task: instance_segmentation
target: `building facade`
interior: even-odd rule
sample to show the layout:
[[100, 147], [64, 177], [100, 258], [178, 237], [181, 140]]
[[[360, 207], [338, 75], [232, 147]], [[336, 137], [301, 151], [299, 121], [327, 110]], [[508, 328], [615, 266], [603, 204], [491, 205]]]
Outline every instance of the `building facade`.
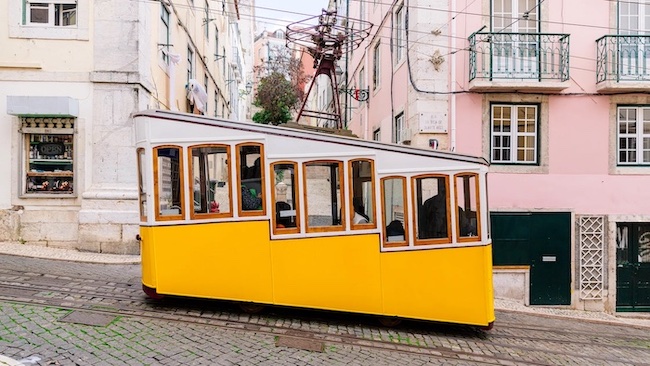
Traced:
[[530, 305], [564, 305], [596, 311], [650, 311], [650, 211], [646, 207], [650, 194], [644, 187], [650, 185], [650, 54], [648, 50], [650, 5], [645, 1], [595, 1], [548, 2], [541, 0], [481, 0], [435, 1], [405, 0], [392, 3], [350, 1], [350, 16], [368, 19], [375, 24], [372, 35], [350, 58], [348, 85], [369, 89], [370, 99], [364, 103], [349, 102], [349, 127], [361, 137], [482, 156], [490, 162], [489, 189], [495, 271], [496, 295], [516, 298]]
[[237, 119], [247, 112], [240, 107], [246, 78], [240, 55], [249, 47], [240, 41], [238, 2], [175, 0], [156, 2], [143, 2], [120, 0], [105, 2], [55, 0], [38, 2], [5, 0], [0, 3], [0, 48], [6, 51], [0, 55], [0, 140], [4, 156], [0, 161], [0, 241], [17, 241], [29, 244], [111, 253], [139, 253], [136, 164], [131, 113], [148, 108], [171, 109]]

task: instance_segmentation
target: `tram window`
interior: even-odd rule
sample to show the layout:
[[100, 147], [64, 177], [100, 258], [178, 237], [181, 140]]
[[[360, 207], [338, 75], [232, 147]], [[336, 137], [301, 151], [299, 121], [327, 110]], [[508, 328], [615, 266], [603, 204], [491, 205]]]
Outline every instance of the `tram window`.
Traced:
[[372, 228], [376, 227], [374, 197], [374, 169], [372, 160], [356, 160], [350, 162], [350, 189], [352, 200], [350, 205], [351, 225], [352, 229], [357, 229]]
[[450, 242], [449, 200], [448, 176], [426, 176], [424, 177], [415, 177], [413, 180], [414, 197], [416, 201], [414, 206], [416, 215], [417, 231], [415, 245], [430, 244], [445, 242]]
[[342, 230], [344, 229], [344, 224], [341, 216], [345, 211], [342, 205], [342, 185], [341, 181], [342, 173], [342, 163], [334, 161], [319, 161], [305, 163], [304, 172], [304, 184], [306, 192], [306, 199], [305, 208], [307, 215], [307, 232]]
[[407, 221], [408, 223], [407, 213], [405, 209], [406, 205], [406, 179], [403, 177], [386, 177], [381, 180], [381, 189], [383, 216], [383, 220], [386, 225], [384, 235], [384, 247], [408, 246], [408, 238], [407, 234], [408, 230]]
[[478, 175], [474, 173], [462, 173], [455, 176], [455, 186], [457, 209], [458, 218], [457, 219], [457, 230], [459, 241], [480, 240], [480, 222], [478, 196], [479, 187], [478, 182]]
[[280, 162], [272, 164], [272, 170], [274, 174], [274, 184], [272, 189], [273, 211], [274, 233], [296, 233], [300, 231], [297, 188], [297, 164], [292, 162]]
[[265, 215], [264, 204], [264, 173], [263, 148], [261, 144], [247, 143], [237, 145], [238, 180], [239, 185], [238, 194], [240, 211], [240, 215], [245, 216]]
[[177, 147], [158, 147], [154, 149], [154, 179], [157, 209], [157, 219], [183, 219], [183, 204], [182, 173], [183, 169], [181, 155], [181, 148]]
[[140, 209], [140, 220], [144, 222], [147, 220], [147, 199], [146, 174], [143, 168], [146, 166], [145, 159], [145, 150], [141, 148], [137, 150], [138, 176], [139, 197]]
[[193, 208], [191, 218], [223, 217], [231, 217], [231, 186], [229, 162], [229, 146], [223, 146], [214, 145], [210, 146], [204, 145], [200, 146], [189, 147], [191, 156], [189, 170], [191, 174], [193, 185]]

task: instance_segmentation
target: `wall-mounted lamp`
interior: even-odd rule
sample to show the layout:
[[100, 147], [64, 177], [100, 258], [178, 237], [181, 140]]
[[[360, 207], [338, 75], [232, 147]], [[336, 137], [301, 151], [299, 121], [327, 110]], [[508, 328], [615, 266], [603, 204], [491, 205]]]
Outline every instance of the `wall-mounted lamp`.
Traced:
[[252, 86], [253, 86], [251, 81], [248, 81], [245, 87], [246, 91], [246, 94], [250, 94], [252, 90]]

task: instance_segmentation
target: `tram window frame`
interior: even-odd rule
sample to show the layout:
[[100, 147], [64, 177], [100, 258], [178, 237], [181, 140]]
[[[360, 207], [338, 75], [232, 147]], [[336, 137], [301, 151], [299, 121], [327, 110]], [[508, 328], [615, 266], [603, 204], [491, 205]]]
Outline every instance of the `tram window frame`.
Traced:
[[[183, 147], [175, 145], [162, 145], [160, 146], [156, 146], [153, 150], [153, 162], [154, 184], [155, 220], [160, 221], [183, 220], [185, 211], [184, 209], [185, 203], [185, 191], [184, 174]], [[161, 182], [160, 184], [159, 152], [164, 149], [178, 149], [178, 178], [179, 202], [177, 206], [179, 211], [178, 214], [163, 215], [161, 210], [160, 201], [160, 196]]]
[[[261, 216], [266, 216], [266, 206], [265, 193], [266, 189], [265, 178], [265, 162], [264, 147], [263, 143], [245, 142], [236, 145], [235, 149], [236, 161], [237, 183], [236, 187], [238, 200], [238, 214], [240, 217]], [[260, 173], [259, 192], [256, 190], [257, 197], [261, 198], [261, 209], [245, 210], [243, 209], [242, 198], [242, 191], [241, 187], [243, 186], [242, 177], [244, 173], [242, 169], [242, 148], [254, 148], [256, 147], [260, 150], [255, 154], [259, 154], [259, 165]], [[243, 180], [256, 179], [254, 178], [246, 178]]]
[[[348, 165], [349, 185], [349, 213], [351, 230], [372, 229], [376, 228], [376, 206], [374, 170], [374, 161], [371, 159], [354, 159], [349, 161]], [[365, 212], [359, 213], [364, 215], [368, 222], [356, 224], [354, 220], [359, 203]], [[355, 168], [356, 163], [368, 163], [369, 167], [367, 172], [362, 172], [363, 167]], [[367, 194], [364, 198], [364, 183], [370, 183], [369, 189], [367, 189]], [[361, 197], [359, 202], [355, 202], [356, 197]], [[357, 179], [361, 180], [357, 185]]]
[[[343, 168], [344, 166], [343, 161], [335, 160], [315, 160], [304, 162], [302, 168], [304, 193], [303, 194], [304, 201], [305, 223], [307, 233], [325, 232], [346, 231], [346, 210], [344, 196], [345, 178]], [[339, 216], [338, 219], [338, 223], [334, 223], [329, 225], [310, 226], [309, 221], [309, 192], [308, 177], [312, 174], [307, 171], [311, 166], [320, 166], [332, 168], [336, 164], [338, 177], [337, 188], [339, 192], [339, 197], [340, 207], [332, 208], [332, 212], [337, 211]], [[330, 177], [330, 189], [333, 184]], [[334, 221], [334, 216], [330, 218]], [[330, 175], [332, 172], [330, 169]]]
[[[414, 233], [414, 245], [419, 246], [423, 245], [446, 244], [453, 242], [452, 241], [451, 213], [450, 206], [451, 197], [450, 192], [450, 179], [448, 175], [440, 174], [424, 174], [411, 177], [412, 193], [412, 206], [413, 208], [415, 228]], [[442, 237], [420, 238], [420, 231], [421, 227], [420, 222], [420, 207], [424, 205], [428, 199], [433, 199], [436, 195], [429, 197], [425, 200], [421, 199], [421, 185], [417, 182], [424, 179], [444, 179], [445, 195], [446, 236]], [[439, 190], [440, 186], [437, 187]]]
[[299, 170], [298, 163], [291, 161], [278, 161], [271, 164], [271, 171], [274, 176], [273, 183], [280, 179], [275, 169], [282, 166], [286, 171], [290, 165], [293, 170], [293, 173], [291, 179], [291, 186], [286, 188], [287, 192], [286, 195], [292, 194], [292, 206], [291, 210], [295, 212], [294, 216], [295, 218], [295, 226], [278, 226], [285, 224], [280, 223], [277, 203], [282, 202], [289, 203], [286, 201], [278, 201], [277, 190], [277, 185], [281, 183], [285, 184], [286, 177], [283, 175], [281, 181], [273, 184], [271, 191], [271, 202], [273, 234], [293, 234], [300, 233], [301, 228], [300, 203], [300, 191], [298, 186], [299, 182], [298, 172]]
[[144, 148], [138, 148], [136, 151], [137, 159], [138, 177], [139, 199], [139, 214], [141, 222], [146, 222], [148, 218], [147, 201], [147, 188], [148, 190], [146, 175], [144, 168], [146, 165], [146, 154]]
[[[192, 195], [190, 214], [190, 219], [198, 219], [221, 218], [232, 217], [233, 213], [232, 194], [232, 182], [230, 162], [231, 161], [230, 146], [223, 144], [201, 144], [188, 147], [188, 171], [192, 183], [190, 187]], [[226, 158], [225, 162], [226, 166], [226, 179], [225, 183], [228, 197], [226, 201], [222, 202], [216, 200], [216, 190], [211, 201], [205, 196], [206, 208], [211, 212], [196, 212], [194, 200], [195, 191], [194, 174], [194, 152], [198, 149], [225, 149], [225, 152], [212, 152], [212, 154], [225, 154]], [[206, 172], [208, 183], [207, 190], [212, 189], [212, 182], [214, 177], [210, 177], [209, 172]], [[219, 203], [227, 203], [228, 212], [221, 212], [224, 207]], [[218, 188], [218, 182], [214, 178], [214, 189]], [[199, 191], [202, 200], [204, 198], [203, 194]], [[210, 152], [205, 152], [206, 155], [211, 154]], [[209, 192], [206, 191], [206, 195], [209, 196]], [[213, 207], [212, 202], [217, 204]], [[216, 170], [216, 160], [214, 169]], [[200, 180], [198, 185], [201, 185]], [[216, 212], [212, 211], [216, 209]]]
[[[407, 247], [410, 245], [409, 236], [409, 217], [407, 203], [408, 205], [408, 196], [407, 179], [403, 176], [387, 176], [380, 179], [380, 191], [382, 203], [381, 210], [383, 214], [383, 219], [384, 227], [382, 228], [383, 232], [383, 247], [387, 248], [396, 247]], [[392, 180], [397, 180], [401, 181], [402, 189], [402, 220], [400, 220], [393, 215], [396, 211], [387, 209], [387, 194], [386, 183]], [[388, 228], [394, 221], [401, 221], [403, 232], [403, 240], [388, 240], [392, 237], [396, 235], [389, 235]], [[391, 212], [391, 218], [386, 216]]]
[[[481, 216], [480, 191], [479, 174], [464, 172], [454, 175], [454, 185], [456, 208], [456, 237], [458, 242], [462, 242], [481, 241]], [[474, 194], [472, 198], [471, 192], [468, 198], [466, 189], [471, 189], [471, 182], [465, 183], [467, 181], [463, 180], [462, 187], [464, 212], [467, 212], [467, 203], [466, 198], [470, 199], [474, 198], [475, 209], [476, 231], [476, 235], [463, 235], [463, 231], [461, 227], [461, 203], [459, 199], [459, 192], [461, 192], [459, 185], [459, 178], [465, 178], [474, 179]], [[470, 201], [470, 207], [472, 204]]]

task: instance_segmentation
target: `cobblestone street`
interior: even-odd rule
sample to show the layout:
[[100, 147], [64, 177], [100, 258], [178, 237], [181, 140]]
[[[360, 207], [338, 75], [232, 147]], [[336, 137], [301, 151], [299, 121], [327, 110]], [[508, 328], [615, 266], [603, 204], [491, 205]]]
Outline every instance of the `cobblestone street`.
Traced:
[[229, 303], [178, 299], [157, 303], [147, 300], [140, 290], [140, 264], [104, 264], [42, 259], [0, 254], [0, 356], [0, 361], [10, 365], [331, 365], [424, 365], [523, 364], [546, 365], [572, 364], [635, 365], [650, 364], [650, 329], [642, 324], [626, 324], [615, 318], [574, 319], [542, 311], [538, 314], [498, 310], [495, 328], [486, 332], [467, 327], [407, 322], [396, 328], [382, 328], [370, 317], [345, 314], [331, 314], [273, 307], [259, 315], [245, 314]]

